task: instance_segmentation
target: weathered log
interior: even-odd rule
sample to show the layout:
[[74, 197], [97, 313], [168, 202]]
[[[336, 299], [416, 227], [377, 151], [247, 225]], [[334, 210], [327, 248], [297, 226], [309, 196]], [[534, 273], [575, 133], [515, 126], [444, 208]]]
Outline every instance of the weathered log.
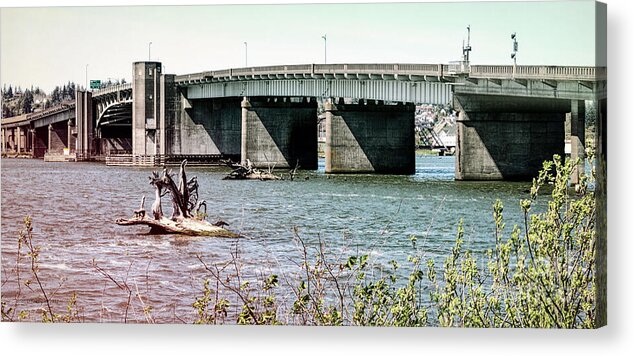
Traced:
[[199, 220], [191, 218], [185, 218], [176, 221], [163, 217], [159, 220], [155, 220], [147, 217], [141, 218], [136, 217], [129, 219], [120, 219], [116, 220], [116, 224], [121, 225], [145, 225], [151, 227], [150, 234], [181, 234], [193, 236], [205, 236], [218, 237], [237, 238], [242, 237], [236, 233], [210, 223], [204, 220]]

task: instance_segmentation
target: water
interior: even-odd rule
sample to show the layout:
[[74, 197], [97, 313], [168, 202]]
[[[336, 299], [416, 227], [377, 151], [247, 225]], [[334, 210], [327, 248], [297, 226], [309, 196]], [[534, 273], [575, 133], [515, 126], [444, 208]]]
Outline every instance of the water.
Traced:
[[[152, 306], [151, 317], [156, 322], [192, 322], [197, 317], [191, 303], [202, 294], [202, 281], [210, 276], [199, 259], [209, 266], [228, 264], [237, 254], [245, 279], [272, 274], [291, 275], [298, 272], [303, 253], [293, 231], [295, 227], [310, 251], [315, 251], [321, 240], [332, 259], [359, 254], [369, 254], [374, 265], [384, 265], [393, 258], [403, 265], [412, 250], [409, 236], [414, 235], [425, 258], [441, 259], [448, 255], [454, 242], [458, 220], [464, 218], [466, 244], [479, 252], [491, 247], [494, 240], [492, 205], [497, 197], [505, 204], [505, 221], [508, 227], [522, 221], [518, 201], [527, 195], [528, 183], [496, 182], [458, 182], [453, 180], [454, 157], [421, 156], [416, 159], [416, 174], [411, 176], [368, 175], [325, 175], [322, 160], [318, 172], [300, 172], [295, 181], [233, 181], [221, 180], [228, 170], [221, 168], [188, 168], [188, 176], [197, 176], [200, 184], [199, 196], [207, 201], [209, 221], [224, 220], [248, 238], [239, 240], [168, 235], [148, 235], [145, 227], [124, 227], [114, 224], [114, 219], [131, 216], [138, 207], [142, 195], [146, 195], [146, 210], [150, 211], [154, 193], [148, 179], [151, 173], [150, 168], [110, 167], [95, 163], [46, 163], [40, 160], [3, 159], [1, 163], [2, 230], [2, 300], [12, 304], [18, 292], [15, 277], [17, 234], [25, 215], [33, 216], [34, 244], [41, 246], [40, 276], [57, 312], [64, 313], [71, 293], [77, 293], [77, 307], [83, 321], [123, 322], [128, 304], [127, 321], [148, 321], [142, 307]], [[30, 290], [23, 286], [20, 290], [23, 308], [43, 307], [41, 294], [33, 283]], [[28, 277], [28, 265], [23, 263], [22, 280]], [[165, 201], [163, 207], [168, 214], [171, 206]]]

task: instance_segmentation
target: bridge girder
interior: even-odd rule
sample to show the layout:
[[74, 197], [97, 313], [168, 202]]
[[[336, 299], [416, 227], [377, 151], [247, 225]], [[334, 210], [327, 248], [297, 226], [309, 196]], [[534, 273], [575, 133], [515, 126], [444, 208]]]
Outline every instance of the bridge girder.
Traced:
[[123, 121], [128, 121], [131, 126], [132, 112], [132, 98], [126, 100], [118, 102], [112, 102], [108, 105], [99, 110], [96, 125], [96, 127], [100, 127], [116, 123], [120, 123]]
[[252, 96], [287, 97], [339, 97], [400, 102], [422, 103], [443, 105], [452, 102], [451, 86], [440, 82], [420, 81], [404, 80], [378, 80], [364, 77], [360, 77], [355, 74], [353, 79], [323, 79], [270, 79], [217, 82], [211, 82], [181, 85], [187, 88], [187, 99], [195, 99]]

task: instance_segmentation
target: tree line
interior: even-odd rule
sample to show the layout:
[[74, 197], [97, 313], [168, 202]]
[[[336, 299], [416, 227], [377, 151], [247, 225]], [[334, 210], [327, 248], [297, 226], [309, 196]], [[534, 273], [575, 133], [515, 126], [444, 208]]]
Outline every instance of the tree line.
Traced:
[[46, 93], [37, 86], [23, 89], [20, 86], [4, 85], [2, 89], [2, 117], [5, 118], [31, 113], [38, 109], [47, 109], [63, 102], [75, 100], [75, 92], [77, 88], [76, 83], [69, 81], [68, 83], [56, 86], [50, 94]]

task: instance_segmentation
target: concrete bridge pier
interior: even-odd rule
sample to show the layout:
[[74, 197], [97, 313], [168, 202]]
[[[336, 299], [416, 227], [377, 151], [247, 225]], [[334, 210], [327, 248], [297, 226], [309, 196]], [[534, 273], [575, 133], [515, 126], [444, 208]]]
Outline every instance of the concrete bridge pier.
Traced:
[[76, 131], [75, 122], [72, 120], [68, 120], [67, 123], [67, 147], [69, 148], [70, 152], [75, 152], [76, 150], [76, 139], [73, 135], [74, 132], [76, 135]]
[[165, 128], [161, 126], [160, 113], [161, 109], [160, 105], [162, 100], [160, 87], [161, 83], [161, 63], [149, 61], [147, 62], [133, 62], [132, 98], [133, 96], [132, 111], [132, 152], [136, 155], [158, 155], [162, 153], [161, 146], [161, 135]]
[[455, 176], [457, 180], [529, 180], [536, 176], [542, 166], [543, 161], [551, 159], [554, 154], [564, 156], [564, 123], [566, 113], [570, 112], [571, 105], [569, 100], [469, 94], [454, 94], [454, 106], [459, 112], [457, 127], [456, 160]]
[[93, 138], [93, 129], [94, 125], [92, 93], [85, 91], [76, 91], [76, 98], [75, 117], [77, 128], [77, 136], [75, 145], [78, 160], [88, 160], [94, 151]]
[[571, 183], [575, 184], [579, 183], [579, 173], [585, 171], [585, 101], [581, 100], [571, 100], [570, 121], [569, 119], [570, 129], [571, 159], [574, 160], [579, 158], [580, 160], [576, 168], [571, 175]]
[[24, 141], [24, 152], [28, 152], [32, 154], [33, 152], [33, 148], [32, 141], [33, 143], [34, 130], [30, 128], [27, 127], [23, 130], [25, 130]]
[[233, 97], [209, 99], [202, 99], [188, 100], [185, 92], [181, 92], [174, 95], [174, 115], [169, 114], [169, 109], [166, 113], [165, 143], [166, 153], [177, 155], [215, 155], [220, 154], [233, 159], [238, 159], [240, 155], [241, 118], [239, 97]]
[[15, 135], [16, 131], [16, 129], [14, 128], [10, 128], [9, 130], [8, 128], [7, 139], [7, 150], [10, 151], [15, 151], [16, 143]]
[[62, 154], [64, 149], [64, 148], [68, 148], [68, 122], [67, 121], [63, 122], [55, 123], [48, 125], [48, 153]]
[[23, 141], [22, 131], [21, 127], [18, 126], [16, 129], [16, 151], [17, 153], [21, 153], [22, 151], [23, 146], [24, 148]]
[[302, 169], [317, 169], [318, 162], [317, 151], [317, 103], [314, 97], [253, 97], [249, 99], [245, 97], [241, 103], [241, 160], [244, 164], [248, 158], [255, 167], [266, 168], [270, 167], [281, 168], [292, 168], [298, 165]]
[[48, 126], [44, 126], [37, 128], [35, 128], [32, 137], [32, 152], [34, 158], [43, 158], [45, 154], [49, 148], [50, 131]]
[[366, 173], [413, 174], [415, 170], [415, 143], [414, 118], [415, 106], [411, 104], [386, 105], [382, 102], [360, 100], [359, 104], [346, 104], [340, 99], [338, 103], [333, 105], [332, 101], [325, 102], [326, 123], [325, 169], [326, 173]]

